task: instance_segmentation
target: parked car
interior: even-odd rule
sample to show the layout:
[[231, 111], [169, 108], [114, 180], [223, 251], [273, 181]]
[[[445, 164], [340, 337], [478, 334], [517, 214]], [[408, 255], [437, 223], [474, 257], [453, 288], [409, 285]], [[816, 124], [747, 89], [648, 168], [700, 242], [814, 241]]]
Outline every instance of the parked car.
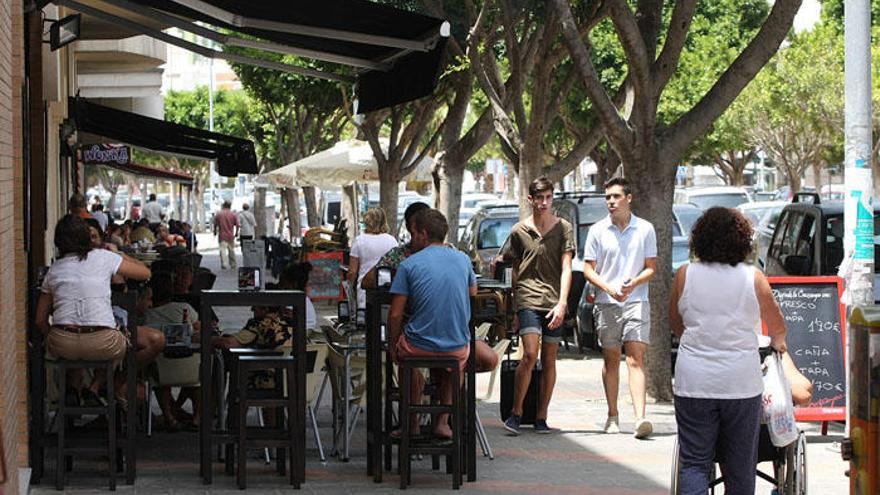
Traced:
[[673, 237], [683, 236], [689, 238], [693, 226], [699, 218], [703, 214], [703, 210], [691, 204], [673, 204], [673, 211], [674, 220], [673, 227]]
[[[599, 349], [598, 340], [598, 334], [593, 317], [593, 305], [595, 297], [595, 289], [591, 284], [587, 283], [584, 288], [584, 296], [580, 298], [577, 305], [578, 325], [578, 347], [582, 350], [586, 348], [597, 350]], [[689, 260], [690, 256], [689, 239], [686, 237], [673, 237], [672, 244], [672, 273]], [[677, 346], [677, 342], [673, 342], [673, 351]]]
[[743, 187], [727, 186], [715, 186], [713, 187], [697, 187], [676, 189], [674, 197], [674, 203], [681, 204], [685, 204], [690, 203], [704, 210], [715, 206], [730, 207], [735, 207], [752, 201], [747, 191]]
[[773, 231], [776, 227], [776, 220], [778, 219], [783, 207], [789, 203], [786, 201], [762, 201], [738, 206], [748, 219], [752, 221], [752, 225], [755, 229], [755, 234], [753, 238], [755, 249], [755, 263], [759, 268], [763, 269], [767, 252], [767, 247], [770, 246], [770, 240], [773, 236]]
[[763, 201], [761, 202], [754, 202], [741, 204], [737, 208], [745, 215], [748, 220], [752, 223], [753, 227], [757, 226], [766, 214], [768, 212], [775, 209], [779, 212], [788, 202], [780, 201]]
[[[814, 193], [796, 193], [793, 198], [793, 202], [783, 208], [776, 226], [766, 257], [765, 273], [769, 276], [791, 276], [836, 275], [844, 255], [843, 243], [844, 231], [844, 202], [821, 203], [818, 195]], [[877, 270], [880, 266], [879, 260], [878, 238], [874, 236], [875, 276], [875, 300], [880, 299], [878, 295]], [[880, 204], [874, 204], [874, 233], [880, 229]]]
[[479, 275], [488, 277], [492, 275], [492, 263], [507, 239], [512, 228], [519, 220], [519, 207], [503, 206], [484, 207], [477, 211], [466, 225], [459, 240], [459, 249], [469, 256], [473, 264], [475, 272]]
[[482, 205], [479, 203], [488, 202], [493, 202], [498, 201], [498, 197], [492, 194], [486, 193], [463, 193], [461, 200], [461, 208], [477, 208]]

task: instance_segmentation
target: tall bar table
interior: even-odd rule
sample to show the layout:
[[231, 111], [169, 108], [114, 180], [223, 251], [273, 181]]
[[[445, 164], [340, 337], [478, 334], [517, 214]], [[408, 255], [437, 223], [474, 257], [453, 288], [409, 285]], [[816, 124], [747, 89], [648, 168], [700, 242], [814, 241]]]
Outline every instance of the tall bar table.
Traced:
[[296, 465], [296, 474], [301, 484], [305, 479], [305, 443], [306, 403], [305, 396], [307, 331], [305, 318], [306, 312], [305, 293], [301, 291], [289, 290], [248, 291], [226, 290], [205, 290], [201, 293], [200, 321], [204, 322], [200, 328], [201, 358], [200, 380], [201, 384], [200, 461], [200, 474], [205, 484], [212, 484], [212, 460], [213, 442], [229, 443], [235, 441], [232, 435], [225, 431], [214, 431], [213, 376], [213, 348], [211, 340], [210, 316], [212, 307], [223, 306], [246, 306], [293, 307], [295, 311], [295, 332], [293, 336], [292, 354], [296, 361], [294, 391], [297, 401], [301, 405], [294, 412], [293, 423], [297, 430], [297, 444], [296, 450], [300, 452]]

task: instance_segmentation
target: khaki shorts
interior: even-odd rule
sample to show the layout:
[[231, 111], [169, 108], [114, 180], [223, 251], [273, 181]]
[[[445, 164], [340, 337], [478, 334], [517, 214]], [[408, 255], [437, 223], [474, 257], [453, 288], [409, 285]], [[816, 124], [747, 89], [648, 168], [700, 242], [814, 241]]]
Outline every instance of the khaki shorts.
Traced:
[[47, 349], [51, 355], [68, 360], [102, 360], [111, 359], [118, 366], [122, 361], [127, 349], [127, 339], [123, 333], [113, 329], [81, 334], [60, 329], [52, 329], [47, 336]]
[[626, 342], [642, 342], [646, 344], [650, 343], [650, 305], [648, 301], [627, 302], [623, 305], [611, 304], [596, 304], [593, 309], [593, 315], [599, 338], [600, 345], [604, 348], [612, 348], [619, 347]]

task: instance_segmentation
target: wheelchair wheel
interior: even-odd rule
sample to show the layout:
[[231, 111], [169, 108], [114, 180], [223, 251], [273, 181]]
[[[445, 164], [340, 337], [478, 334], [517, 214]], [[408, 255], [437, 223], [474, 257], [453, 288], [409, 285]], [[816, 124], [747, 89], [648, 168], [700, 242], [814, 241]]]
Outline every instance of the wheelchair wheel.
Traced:
[[805, 495], [807, 492], [807, 482], [806, 435], [801, 431], [798, 435], [797, 440], [786, 448], [786, 471], [784, 487], [784, 495]]
[[672, 454], [672, 466], [671, 473], [670, 494], [673, 495], [679, 495], [680, 489], [679, 485], [680, 469], [679, 446], [678, 438], [676, 436]]

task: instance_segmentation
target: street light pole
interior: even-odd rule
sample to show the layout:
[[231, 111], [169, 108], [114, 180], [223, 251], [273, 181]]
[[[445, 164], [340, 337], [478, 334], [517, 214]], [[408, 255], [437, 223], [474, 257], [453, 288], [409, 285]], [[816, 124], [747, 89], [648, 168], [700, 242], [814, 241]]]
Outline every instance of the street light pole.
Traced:
[[[874, 258], [872, 150], [871, 49], [871, 12], [869, 0], [845, 0], [845, 6], [845, 200], [844, 223], [845, 227], [844, 250], [850, 262], [845, 274], [845, 283], [849, 297], [847, 315], [853, 307], [874, 304]], [[849, 391], [849, 368], [854, 356], [848, 353], [846, 372], [847, 386]], [[847, 412], [850, 408], [849, 393], [847, 395]], [[849, 414], [847, 420], [847, 435], [849, 431]]]

